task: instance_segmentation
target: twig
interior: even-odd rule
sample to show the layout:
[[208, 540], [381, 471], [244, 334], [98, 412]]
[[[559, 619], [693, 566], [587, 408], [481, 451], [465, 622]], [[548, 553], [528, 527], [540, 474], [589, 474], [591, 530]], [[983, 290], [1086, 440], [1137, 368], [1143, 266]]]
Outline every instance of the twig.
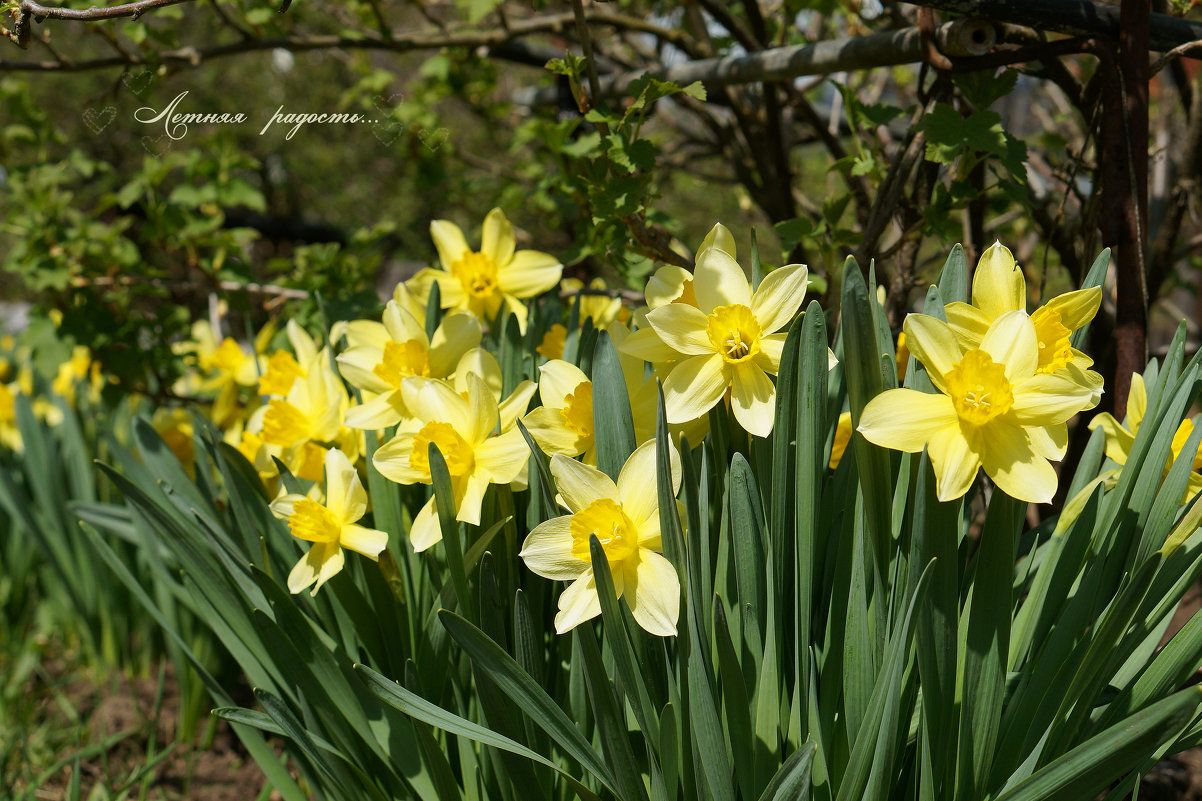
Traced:
[[44, 6], [34, 0], [23, 0], [17, 10], [14, 31], [9, 33], [9, 37], [23, 49], [28, 48], [31, 34], [31, 25], [33, 21], [41, 22], [47, 19], [73, 20], [86, 22], [128, 17], [136, 19], [148, 11], [195, 0], [139, 0], [121, 5], [108, 7], [95, 7], [83, 9]]
[[[143, 278], [131, 276], [109, 276], [81, 277], [71, 279], [71, 285], [78, 288], [89, 287], [130, 286], [146, 285], [166, 289], [195, 289], [206, 288], [211, 285], [194, 282], [168, 281], [155, 278]], [[245, 292], [251, 294], [265, 295], [290, 300], [303, 300], [309, 297], [310, 293], [304, 290], [267, 284], [251, 283], [242, 283], [234, 281], [223, 280], [215, 283], [216, 288], [228, 292]]]

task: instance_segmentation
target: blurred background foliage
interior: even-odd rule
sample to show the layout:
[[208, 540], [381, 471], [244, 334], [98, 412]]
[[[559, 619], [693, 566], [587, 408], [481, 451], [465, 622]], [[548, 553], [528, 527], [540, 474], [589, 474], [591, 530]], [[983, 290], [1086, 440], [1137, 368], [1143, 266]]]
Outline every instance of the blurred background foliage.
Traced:
[[[1098, 141], [1105, 122], [1099, 60], [1062, 35], [988, 19], [990, 46], [965, 52], [945, 37], [949, 22], [924, 9], [893, 2], [676, 3], [659, 1], [499, 3], [494, 0], [399, 3], [364, 0], [295, 2], [286, 12], [257, 0], [212, 0], [155, 8], [135, 20], [34, 22], [25, 51], [9, 41], [0, 53], [0, 294], [63, 312], [61, 335], [83, 345], [128, 386], [167, 401], [178, 369], [169, 347], [195, 318], [230, 314], [225, 332], [240, 338], [283, 310], [312, 321], [319, 292], [332, 318], [372, 307], [401, 278], [434, 261], [428, 222], [445, 217], [467, 226], [498, 205], [515, 221], [521, 243], [560, 255], [573, 274], [637, 288], [657, 263], [691, 264], [692, 250], [716, 219], [737, 230], [754, 226], [767, 262], [804, 261], [816, 277], [830, 276], [846, 255], [877, 262], [895, 327], [937, 269], [949, 243], [963, 241], [970, 256], [999, 237], [1009, 245], [1043, 295], [1076, 285], [1106, 237], [1099, 168], [1108, 154]], [[1153, 77], [1146, 284], [1153, 315], [1152, 350], [1167, 344], [1168, 321], [1192, 316], [1201, 227], [1192, 186], [1202, 162], [1202, 102], [1193, 61], [1173, 60]], [[696, 62], [815, 42], [860, 41], [871, 35], [896, 37], [873, 42], [867, 68], [841, 69], [839, 58], [815, 75], [784, 80], [731, 79], [715, 67], [681, 84], [638, 76]], [[167, 135], [164, 124], [143, 124], [182, 94], [176, 112], [246, 114], [244, 124], [192, 124], [179, 140]], [[278, 109], [285, 113], [360, 113], [366, 122], [350, 124], [263, 127]], [[9, 35], [18, 37], [18, 1], [0, 3]], [[824, 301], [837, 303], [837, 287], [818, 283]], [[1188, 4], [1161, 4], [1156, 10], [1187, 15]], [[1109, 309], [1096, 337], [1112, 341]]]

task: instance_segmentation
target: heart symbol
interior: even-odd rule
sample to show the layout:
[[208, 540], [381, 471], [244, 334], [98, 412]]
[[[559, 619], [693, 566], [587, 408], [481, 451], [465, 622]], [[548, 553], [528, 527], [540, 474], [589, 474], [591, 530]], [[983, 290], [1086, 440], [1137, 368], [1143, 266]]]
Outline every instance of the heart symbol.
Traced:
[[147, 69], [135, 74], [127, 72], [122, 75], [122, 82], [129, 91], [139, 97], [144, 98], [146, 91], [154, 80], [155, 74], [152, 70]]
[[445, 143], [449, 140], [449, 130], [445, 128], [439, 128], [433, 131], [423, 128], [418, 131], [418, 136], [421, 141], [431, 152], [435, 152]]
[[394, 120], [383, 120], [375, 122], [372, 126], [372, 131], [376, 138], [384, 145], [390, 145], [396, 140], [403, 128], [401, 124]]
[[171, 149], [171, 139], [165, 134], [153, 138], [148, 136], [141, 137], [142, 144], [147, 153], [157, 157], [161, 156]]
[[379, 110], [385, 113], [390, 113], [403, 99], [403, 94], [397, 93], [386, 98], [382, 95], [377, 95], [373, 100], [373, 105]]
[[107, 106], [103, 110], [98, 112], [93, 109], [86, 109], [83, 113], [83, 119], [86, 126], [95, 134], [101, 133], [116, 118], [117, 112], [115, 106]]

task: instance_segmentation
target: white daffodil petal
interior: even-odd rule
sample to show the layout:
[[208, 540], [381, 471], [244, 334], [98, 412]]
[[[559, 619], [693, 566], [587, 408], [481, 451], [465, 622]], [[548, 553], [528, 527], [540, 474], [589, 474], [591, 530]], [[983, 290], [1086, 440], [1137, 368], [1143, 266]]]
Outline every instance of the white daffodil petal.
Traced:
[[384, 532], [355, 524], [343, 525], [340, 536], [340, 543], [342, 547], [352, 550], [374, 560], [378, 558], [387, 545], [388, 535]]
[[691, 357], [675, 365], [663, 385], [668, 423], [680, 424], [692, 421], [704, 415], [720, 401], [728, 385], [728, 378], [722, 357], [716, 354]]
[[540, 376], [538, 384], [540, 399], [544, 406], [561, 410], [565, 404], [565, 396], [574, 392], [581, 384], [589, 381], [587, 375], [575, 365], [562, 360], [551, 360], [539, 368]]
[[711, 313], [715, 307], [735, 304], [750, 307], [751, 303], [750, 285], [745, 272], [730, 254], [719, 248], [711, 247], [698, 256], [694, 277], [693, 286], [699, 309], [706, 314]]
[[596, 500], [607, 498], [612, 499], [619, 498], [617, 486], [609, 476], [596, 469], [561, 455], [555, 455], [550, 458], [550, 469], [560, 497], [571, 512], [578, 512]]
[[630, 608], [633, 616], [641, 628], [656, 636], [676, 636], [679, 610], [680, 586], [677, 571], [662, 554], [640, 548], [637, 560], [627, 560], [622, 569], [624, 587], [623, 596]]
[[481, 251], [492, 259], [495, 264], [500, 265], [508, 263], [512, 258], [515, 248], [515, 238], [512, 226], [502, 211], [495, 207], [488, 214], [483, 222]]
[[[617, 496], [626, 514], [640, 530], [650, 519], [655, 518], [658, 529], [658, 479], [656, 442], [651, 440], [638, 447], [631, 455], [623, 467], [617, 481]], [[674, 443], [669, 437], [669, 459], [673, 497], [679, 492], [681, 477], [680, 455]]]
[[[448, 220], [436, 220], [431, 223], [430, 230], [431, 237], [434, 241], [443, 269], [450, 272], [452, 263], [460, 260], [470, 250], [462, 231], [458, 226]], [[444, 295], [443, 302], [447, 301]]]
[[731, 386], [731, 407], [737, 421], [749, 433], [755, 436], [766, 437], [771, 433], [774, 422], [776, 393], [772, 381], [763, 370], [753, 363], [735, 365]]
[[526, 538], [519, 554], [529, 570], [547, 579], [569, 581], [574, 580], [589, 568], [588, 564], [572, 555], [573, 540], [570, 531], [571, 515], [564, 515], [544, 522], [535, 527]]
[[688, 355], [698, 355], [714, 353], [715, 349], [707, 333], [707, 316], [693, 306], [673, 303], [648, 312], [647, 321], [661, 341], [677, 352]]
[[785, 327], [797, 313], [804, 299], [808, 282], [808, 274], [805, 265], [786, 265], [770, 272], [764, 277], [751, 299], [750, 307], [765, 334], [773, 333]]
[[[559, 611], [555, 619], [556, 633], [561, 634], [566, 633], [580, 624], [596, 617], [601, 613], [599, 599], [592, 570], [589, 568], [561, 593], [558, 603]], [[616, 585], [619, 577], [614, 575]]]

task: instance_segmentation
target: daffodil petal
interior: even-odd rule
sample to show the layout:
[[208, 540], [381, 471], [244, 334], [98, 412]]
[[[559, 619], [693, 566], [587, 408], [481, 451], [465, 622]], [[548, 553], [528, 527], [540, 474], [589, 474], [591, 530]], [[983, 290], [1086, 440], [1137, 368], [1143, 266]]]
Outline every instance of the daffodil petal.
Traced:
[[913, 356], [923, 364], [933, 384], [941, 391], [946, 391], [945, 377], [961, 359], [963, 354], [950, 327], [945, 323], [932, 316], [921, 314], [909, 314], [903, 324], [907, 347]]
[[300, 365], [307, 366], [313, 363], [317, 354], [316, 344], [312, 338], [294, 319], [290, 319], [286, 325], [287, 336]]
[[362, 486], [357, 473], [346, 456], [339, 449], [330, 449], [325, 454], [324, 459], [326, 486], [326, 507], [344, 524], [351, 523], [361, 518], [367, 511], [367, 495]]
[[1034, 324], [1025, 311], [1019, 310], [1004, 313], [994, 320], [980, 345], [980, 349], [989, 354], [995, 363], [1005, 364], [1005, 376], [1012, 382], [1032, 375], [1038, 366], [1039, 358], [1039, 343]]
[[593, 502], [605, 498], [614, 499], [618, 497], [617, 486], [609, 476], [596, 469], [561, 455], [553, 455], [550, 460], [550, 469], [560, 497], [570, 511], [578, 512]]
[[428, 348], [429, 342], [424, 325], [408, 311], [404, 309], [394, 300], [390, 300], [386, 306], [382, 317], [383, 323], [392, 341], [399, 343], [415, 341]]
[[[569, 585], [560, 596], [558, 603], [559, 611], [555, 619], [556, 633], [561, 634], [566, 633], [580, 624], [596, 617], [601, 613], [599, 599], [592, 569], [588, 567], [585, 572]], [[615, 586], [620, 582], [619, 575], [614, 575]]]
[[989, 329], [990, 318], [983, 312], [974, 306], [957, 301], [947, 304], [944, 308], [945, 315], [948, 323], [956, 337], [959, 346], [963, 351], [979, 347], [981, 341]]
[[711, 313], [715, 307], [736, 304], [750, 307], [751, 301], [750, 286], [745, 272], [730, 254], [720, 248], [712, 247], [699, 254], [694, 274], [693, 286], [699, 309], [705, 314]]
[[483, 499], [490, 483], [488, 474], [484, 471], [478, 471], [456, 482], [456, 496], [457, 520], [474, 525], [480, 524]]
[[754, 362], [764, 371], [774, 375], [778, 373], [784, 344], [787, 334], [779, 333], [762, 337], [759, 342], [761, 349]]
[[732, 259], [737, 259], [737, 251], [735, 239], [727, 227], [717, 222], [707, 234], [697, 251], [699, 254], [711, 247], [717, 248], [729, 254]]
[[572, 555], [573, 539], [570, 532], [571, 515], [565, 515], [545, 521], [534, 528], [525, 539], [519, 554], [528, 569], [540, 576], [553, 580], [573, 581], [588, 569], [589, 565]]
[[619, 346], [620, 353], [629, 355], [643, 361], [654, 362], [664, 362], [680, 358], [681, 354], [662, 340], [653, 328], [647, 327], [632, 332]]
[[1062, 294], [1048, 301], [1045, 305], [1060, 314], [1062, 324], [1071, 331], [1075, 331], [1091, 321], [1097, 313], [1100, 307], [1102, 296], [1102, 291], [1100, 287], [1092, 287]]
[[499, 364], [494, 356], [487, 350], [477, 347], [469, 350], [462, 355], [451, 378], [452, 384], [457, 392], [466, 392], [468, 388], [468, 375], [474, 375], [482, 379], [491, 391], [495, 398], [499, 398], [502, 392], [503, 380]]
[[1067, 424], [1062, 423], [1057, 425], [1045, 426], [1035, 426], [1026, 428], [1027, 435], [1035, 452], [1046, 459], [1058, 461], [1063, 458], [1067, 449], [1068, 439], [1068, 429]]
[[623, 594], [634, 618], [641, 628], [655, 636], [676, 636], [679, 610], [680, 586], [677, 571], [662, 554], [640, 548], [637, 560], [629, 560], [623, 567]]
[[652, 310], [647, 317], [648, 322], [663, 343], [682, 354], [691, 355], [698, 355], [714, 353], [714, 348], [707, 333], [707, 316], [696, 308], [685, 304], [674, 303]]
[[1026, 311], [1026, 287], [1023, 273], [1016, 263], [1010, 250], [996, 242], [982, 254], [974, 274], [972, 289], [973, 304], [992, 320], [1007, 312], [1015, 310]]
[[440, 522], [437, 514], [435, 498], [432, 496], [413, 519], [409, 534], [415, 552], [421, 552], [433, 546], [442, 540], [442, 534]]
[[532, 411], [523, 418], [523, 424], [544, 452], [549, 455], [560, 454], [571, 457], [579, 456], [588, 446], [577, 433], [566, 428], [566, 419], [562, 411], [544, 406], [540, 406]]
[[462, 231], [458, 226], [448, 220], [434, 220], [430, 226], [430, 233], [436, 247], [443, 269], [449, 272], [453, 263], [460, 260], [466, 252], [470, 251]]
[[373, 346], [350, 347], [336, 357], [340, 374], [352, 385], [366, 391], [377, 393], [390, 392], [394, 387], [374, 373], [374, 368], [381, 363], [383, 356], [382, 350]]
[[344, 424], [349, 427], [359, 429], [381, 430], [397, 424], [405, 415], [402, 394], [398, 391], [389, 390], [361, 404], [349, 407], [345, 413]]
[[504, 432], [509, 431], [518, 417], [527, 411], [530, 401], [537, 389], [536, 385], [531, 381], [526, 380], [520, 383], [509, 396], [499, 404], [500, 431]]
[[306, 554], [294, 567], [290, 572], [287, 582], [291, 593], [299, 593], [316, 582], [311, 594], [316, 594], [323, 584], [339, 572], [344, 567], [344, 556], [338, 542], [330, 543], [314, 543]]
[[278, 497], [272, 501], [269, 507], [274, 516], [285, 521], [289, 519], [294, 512], [294, 507], [295, 503], [307, 497], [298, 493], [288, 493]]
[[945, 395], [925, 393], [905, 388], [886, 390], [871, 399], [861, 412], [858, 430], [869, 441], [879, 446], [911, 453], [921, 452], [941, 430], [959, 427], [958, 418], [951, 399]]
[[377, 559], [387, 545], [388, 535], [384, 532], [355, 524], [343, 525], [340, 536], [340, 543], [342, 547], [352, 550], [374, 560]]
[[1090, 421], [1089, 426], [1090, 431], [1101, 427], [1106, 437], [1105, 450], [1107, 457], [1118, 464], [1123, 465], [1129, 457], [1134, 441], [1134, 434], [1119, 423], [1111, 414], [1104, 412], [1099, 414]]
[[663, 385], [667, 421], [672, 424], [686, 423], [704, 415], [721, 399], [728, 385], [728, 381], [722, 357], [716, 354], [693, 356], [674, 366]]
[[753, 363], [735, 365], [731, 385], [731, 405], [735, 418], [746, 431], [756, 436], [767, 437], [771, 432], [774, 421], [776, 393], [774, 385], [765, 372]]
[[430, 479], [426, 472], [413, 469], [410, 465], [415, 435], [411, 433], [400, 433], [375, 451], [372, 461], [377, 471], [387, 479], [400, 484], [429, 483]]
[[477, 469], [484, 471], [489, 475], [494, 483], [507, 484], [513, 481], [527, 464], [531, 454], [529, 447], [519, 431], [515, 428], [496, 436], [490, 437], [478, 445], [474, 451]]
[[402, 391], [405, 404], [412, 415], [422, 422], [441, 421], [449, 423], [459, 432], [466, 433], [473, 430], [475, 415], [468, 402], [449, 385], [441, 381], [409, 377], [402, 380]]
[[[617, 481], [617, 496], [626, 514], [640, 530], [652, 517], [657, 519], [659, 506], [657, 489], [658, 477], [655, 440], [650, 440], [637, 448], [628, 459], [621, 471]], [[673, 497], [679, 492], [681, 477], [681, 464], [678, 450], [669, 437], [669, 459]]]
[[1143, 418], [1146, 413], [1147, 403], [1147, 395], [1145, 383], [1142, 374], [1133, 373], [1128, 398], [1126, 421], [1128, 428], [1133, 432], [1138, 431]]
[[936, 478], [937, 496], [940, 501], [950, 501], [962, 497], [971, 486], [981, 465], [981, 459], [977, 449], [967, 438], [959, 425], [948, 426], [933, 434], [928, 445], [928, 452]]
[[1057, 488], [1057, 476], [1049, 461], [1035, 452], [1025, 430], [1020, 427], [996, 422], [983, 428], [984, 445], [981, 454], [982, 463], [986, 473], [1003, 492], [1015, 499], [1033, 503], [1047, 503], [1051, 501]]
[[430, 370], [433, 377], [444, 378], [453, 373], [465, 353], [479, 346], [482, 336], [482, 330], [479, 321], [472, 315], [460, 312], [453, 312], [444, 316], [431, 341], [428, 356]]
[[472, 414], [472, 424], [464, 428], [457, 428], [458, 432], [470, 443], [480, 443], [489, 437], [494, 430], [498, 430], [500, 426], [499, 410], [496, 398], [481, 378], [470, 373], [467, 377], [468, 405]]
[[678, 266], [672, 265], [667, 265], [658, 269], [647, 282], [644, 295], [650, 308], [654, 309], [672, 302], [684, 295], [685, 287], [693, 281], [693, 274]]
[[515, 239], [512, 226], [502, 211], [495, 207], [488, 214], [483, 222], [481, 251], [490, 257], [496, 265], [506, 264], [512, 258], [515, 247]]
[[551, 408], [562, 409], [565, 404], [565, 396], [574, 392], [581, 384], [589, 381], [588, 376], [576, 366], [563, 360], [551, 360], [539, 368], [540, 376], [538, 384], [540, 399], [543, 405]]
[[795, 264], [782, 266], [768, 273], [763, 279], [751, 299], [750, 307], [757, 320], [766, 334], [778, 331], [787, 325], [797, 313], [803, 301], [808, 283], [808, 272], [804, 265]]
[[532, 250], [519, 250], [507, 264], [498, 264], [498, 287], [505, 294], [524, 299], [539, 295], [555, 287], [562, 277], [563, 265], [550, 254]]
[[372, 320], [356, 320], [346, 323], [345, 334], [349, 349], [369, 346], [381, 351], [391, 339], [386, 328], [383, 323]]
[[1095, 405], [1093, 387], [1075, 382], [1058, 374], [1039, 374], [1012, 385], [1013, 401], [1011, 413], [1016, 421], [1027, 426], [1051, 425], [1065, 422], [1078, 413]]
[[[525, 334], [529, 310], [525, 304], [516, 296], [509, 294], [503, 295], [503, 302], [504, 308], [516, 318], [518, 323], [519, 333]], [[489, 310], [486, 316], [490, 318], [496, 315], [496, 310]], [[502, 319], [499, 324], [506, 325], [505, 321]]]

